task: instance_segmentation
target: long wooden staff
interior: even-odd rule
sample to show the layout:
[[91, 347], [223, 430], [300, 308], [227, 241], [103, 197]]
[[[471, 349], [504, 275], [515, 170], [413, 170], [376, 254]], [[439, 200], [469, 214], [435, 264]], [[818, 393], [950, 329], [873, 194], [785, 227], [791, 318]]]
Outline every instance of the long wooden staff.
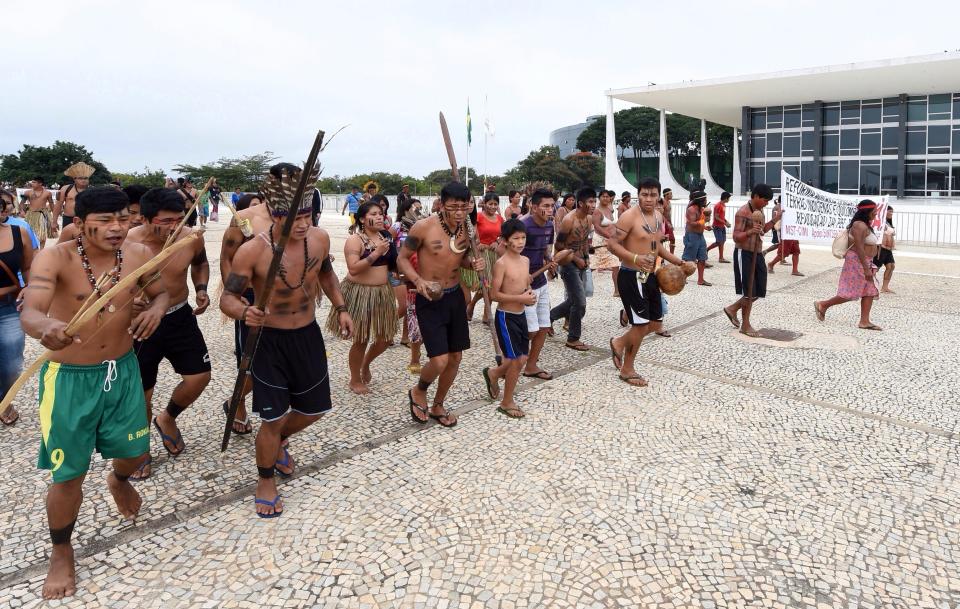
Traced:
[[[442, 135], [451, 168], [453, 181], [458, 182], [460, 181], [456, 158], [446, 121], [441, 111], [439, 117]], [[492, 304], [489, 292], [490, 283], [489, 278], [490, 269], [485, 269], [478, 274], [480, 280], [482, 297], [487, 310], [492, 311]], [[468, 214], [465, 222], [470, 243], [471, 255], [475, 260], [480, 256], [480, 252], [475, 229]], [[495, 354], [495, 360], [499, 366], [502, 360], [502, 355], [494, 323], [488, 325], [491, 336]]]
[[[95, 289], [64, 329], [65, 334], [72, 336], [95, 316], [106, 303], [132, 286], [144, 275], [148, 273], [161, 264], [168, 258], [193, 241], [192, 235], [164, 250], [142, 266], [132, 271], [96, 300], [92, 298], [98, 293]], [[56, 353], [51, 350], [46, 350], [21, 374], [13, 384], [0, 404], [0, 412], [4, 412], [26, 382], [39, 370], [41, 366]], [[102, 288], [103, 276], [97, 286]]]
[[[751, 266], [749, 276], [749, 281], [745, 291], [747, 301], [752, 301], [753, 294], [753, 290], [756, 268], [756, 263], [758, 255], [757, 249], [753, 253]], [[756, 210], [752, 212], [751, 217], [752, 225], [758, 223], [763, 227], [763, 212], [760, 210]], [[759, 244], [762, 250], [762, 236], [758, 235], [757, 237], [760, 242]]]
[[[292, 231], [307, 184], [323, 144], [324, 131], [319, 130], [306, 162], [303, 166], [298, 184], [286, 218], [281, 228], [281, 234], [273, 249], [271, 262], [261, 290], [257, 291], [254, 305], [263, 312], [270, 299], [285, 247]], [[236, 415], [240, 405], [256, 348], [263, 326], [250, 326], [244, 345], [234, 389], [230, 402], [221, 445], [221, 453], [227, 449]], [[297, 365], [310, 365], [310, 362], [297, 362]]]

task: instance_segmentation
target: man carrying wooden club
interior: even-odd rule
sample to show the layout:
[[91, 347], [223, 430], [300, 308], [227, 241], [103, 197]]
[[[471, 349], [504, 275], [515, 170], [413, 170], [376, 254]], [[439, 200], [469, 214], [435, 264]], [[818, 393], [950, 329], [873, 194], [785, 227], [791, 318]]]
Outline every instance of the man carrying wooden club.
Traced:
[[[294, 464], [285, 444], [286, 439], [317, 421], [320, 416], [331, 409], [330, 389], [324, 340], [315, 316], [315, 304], [319, 289], [323, 290], [338, 313], [341, 335], [349, 338], [353, 332], [353, 323], [346, 309], [337, 278], [329, 261], [329, 236], [325, 230], [311, 225], [312, 190], [294, 200], [302, 169], [287, 162], [272, 166], [261, 189], [272, 218], [272, 227], [236, 249], [220, 303], [221, 310], [231, 318], [241, 319], [249, 326], [262, 326], [251, 368], [253, 387], [253, 411], [262, 419], [256, 440], [256, 459], [259, 478], [255, 498], [256, 514], [263, 519], [282, 515], [283, 507], [274, 478], [275, 472], [287, 478], [294, 473]], [[296, 215], [273, 285], [265, 285], [274, 252], [290, 212]], [[242, 300], [243, 293], [251, 283], [257, 295], [271, 295], [265, 311]]]
[[[402, 247], [397, 263], [401, 273], [417, 287], [416, 308], [419, 326], [429, 361], [422, 369], [418, 382], [408, 393], [409, 407], [412, 418], [419, 423], [427, 423], [431, 417], [445, 427], [454, 427], [458, 418], [444, 407], [445, 397], [457, 375], [463, 351], [470, 347], [470, 340], [465, 299], [459, 284], [459, 268], [471, 268], [479, 272], [485, 269], [483, 258], [472, 258], [467, 254], [470, 240], [466, 223], [472, 203], [469, 189], [461, 182], [449, 182], [440, 192], [440, 212], [413, 224]], [[427, 408], [427, 391], [432, 383], [439, 378], [432, 408]], [[418, 270], [410, 260], [415, 254], [418, 261]]]
[[[154, 254], [143, 245], [124, 242], [128, 229], [128, 196], [112, 187], [86, 189], [77, 196], [75, 211], [80, 231], [77, 239], [40, 251], [32, 264], [29, 285], [25, 291], [21, 321], [25, 331], [54, 353], [40, 370], [39, 413], [42, 435], [38, 467], [51, 471], [53, 483], [47, 494], [47, 513], [53, 550], [42, 596], [51, 600], [75, 594], [75, 568], [71, 537], [82, 499], [82, 486], [94, 448], [106, 459], [114, 459], [106, 483], [123, 517], [135, 518], [142, 500], [128, 480], [148, 454], [150, 437], [140, 373], [132, 347], [134, 341], [148, 338], [158, 326], [169, 303], [162, 281], [150, 283], [144, 291], [151, 303], [136, 314], [131, 304], [139, 289], [133, 281], [140, 267], [153, 265]], [[89, 322], [68, 334], [68, 324], [94, 291], [100, 296], [129, 276], [128, 287], [102, 305]]]

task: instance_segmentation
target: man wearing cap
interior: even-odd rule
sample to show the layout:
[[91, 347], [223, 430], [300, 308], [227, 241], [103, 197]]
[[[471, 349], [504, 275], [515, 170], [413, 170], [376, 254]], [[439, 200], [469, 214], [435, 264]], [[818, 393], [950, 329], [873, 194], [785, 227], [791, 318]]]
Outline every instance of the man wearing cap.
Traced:
[[704, 280], [704, 270], [707, 257], [707, 245], [704, 237], [705, 219], [703, 211], [707, 204], [707, 197], [704, 191], [695, 191], [690, 194], [690, 200], [685, 213], [685, 232], [683, 240], [684, 246], [682, 257], [684, 261], [696, 262], [698, 275], [698, 285], [705, 286], [711, 286], [712, 284]]
[[72, 183], [64, 186], [58, 191], [56, 203], [54, 210], [54, 225], [58, 218], [62, 217], [62, 224], [64, 228], [73, 223], [75, 201], [78, 194], [82, 192], [89, 186], [90, 178], [95, 171], [95, 168], [83, 162], [79, 162], [72, 165], [64, 171], [64, 175], [73, 179]]

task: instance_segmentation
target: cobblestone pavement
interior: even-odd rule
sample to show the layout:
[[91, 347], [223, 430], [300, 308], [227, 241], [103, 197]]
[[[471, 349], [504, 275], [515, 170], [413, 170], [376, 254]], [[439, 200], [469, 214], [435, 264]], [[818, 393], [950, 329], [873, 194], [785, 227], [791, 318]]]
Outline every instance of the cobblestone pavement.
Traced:
[[[831, 309], [825, 323], [815, 321], [811, 301], [834, 294], [839, 263], [827, 253], [803, 253], [804, 278], [791, 277], [786, 266], [771, 277], [769, 297], [755, 308], [756, 327], [791, 330], [803, 334], [795, 343], [740, 339], [719, 310], [734, 299], [731, 268], [719, 264], [707, 271], [714, 288], [691, 285], [671, 301], [667, 320], [675, 337], [645, 342], [637, 366], [652, 385], [636, 390], [618, 381], [606, 344], [619, 329], [609, 275], [597, 276], [585, 323], [586, 354], [564, 349], [560, 331], [546, 346], [542, 366], [558, 375], [553, 382], [522, 382], [518, 400], [529, 416], [520, 422], [498, 415], [485, 396], [480, 370], [490, 359], [489, 336], [479, 322], [448, 402], [463, 414], [455, 430], [412, 424], [406, 406], [408, 350], [393, 346], [375, 364], [374, 394], [361, 398], [346, 391], [346, 342], [328, 340], [335, 410], [291, 442], [299, 475], [281, 486], [286, 511], [278, 520], [258, 520], [253, 511], [253, 436], [234, 437], [227, 453], [218, 452], [223, 420], [220, 407], [233, 385], [232, 330], [212, 307], [201, 319], [214, 365], [214, 380], [196, 405], [180, 417], [187, 453], [170, 460], [153, 437], [154, 475], [138, 487], [146, 501], [137, 523], [122, 522], [105, 488], [106, 463], [94, 456], [75, 536], [79, 560], [77, 597], [53, 606], [88, 607], [715, 607], [960, 607], [960, 486], [957, 479], [960, 438], [960, 370], [956, 364], [960, 283], [955, 262], [900, 259], [891, 294], [876, 302], [874, 319], [886, 332], [858, 331], [856, 304]], [[0, 607], [37, 607], [49, 548], [43, 505], [49, 475], [35, 469], [38, 434], [35, 381], [18, 401], [23, 417], [17, 427], [0, 429]], [[342, 216], [325, 218], [334, 239], [337, 271], [342, 275]], [[154, 401], [163, 404], [178, 379], [165, 366]], [[216, 267], [222, 224], [206, 234], [212, 264]], [[563, 297], [562, 283], [550, 287], [554, 305]], [[40, 350], [28, 339], [27, 361]]]

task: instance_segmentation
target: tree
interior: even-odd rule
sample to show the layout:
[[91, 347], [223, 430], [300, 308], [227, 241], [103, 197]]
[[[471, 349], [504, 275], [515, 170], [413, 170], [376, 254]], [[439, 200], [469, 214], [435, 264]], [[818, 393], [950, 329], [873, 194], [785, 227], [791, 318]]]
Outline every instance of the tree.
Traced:
[[163, 169], [152, 171], [147, 167], [141, 172], [124, 173], [118, 172], [113, 173], [113, 177], [120, 181], [121, 185], [126, 186], [134, 184], [138, 184], [150, 188], [164, 186], [166, 176]]
[[569, 156], [564, 160], [569, 170], [575, 174], [578, 179], [578, 183], [567, 189], [571, 191], [584, 186], [597, 186], [602, 184], [604, 180], [604, 166], [603, 159], [600, 157], [588, 152], [581, 152], [576, 154]]
[[172, 168], [180, 174], [191, 176], [197, 183], [202, 182], [211, 177], [216, 177], [221, 188], [227, 190], [233, 190], [239, 187], [242, 191], [257, 192], [264, 176], [278, 157], [274, 156], [272, 152], [267, 151], [263, 153], [237, 158], [222, 158], [217, 161], [196, 166], [186, 164], [176, 165]]
[[549, 181], [556, 187], [566, 190], [571, 190], [582, 184], [581, 176], [574, 172], [560, 156], [558, 147], [547, 145], [531, 152], [512, 169], [505, 174], [506, 179], [518, 184], [524, 184], [534, 181]]
[[[615, 136], [618, 149], [618, 161], [623, 163], [623, 149], [632, 148], [634, 152], [635, 174], [640, 175], [640, 159], [645, 154], [659, 156], [659, 110], [643, 107], [633, 107], [615, 112]], [[577, 148], [604, 157], [606, 150], [606, 116], [593, 120], [577, 139]]]
[[93, 154], [81, 145], [70, 142], [57, 140], [50, 146], [38, 146], [24, 145], [18, 153], [0, 156], [0, 181], [10, 182], [17, 185], [23, 184], [37, 176], [43, 177], [47, 185], [58, 183], [62, 184], [69, 180], [62, 172], [75, 163], [82, 161], [94, 167], [96, 171], [91, 177], [91, 184], [107, 184], [114, 178], [103, 164], [93, 158]]

